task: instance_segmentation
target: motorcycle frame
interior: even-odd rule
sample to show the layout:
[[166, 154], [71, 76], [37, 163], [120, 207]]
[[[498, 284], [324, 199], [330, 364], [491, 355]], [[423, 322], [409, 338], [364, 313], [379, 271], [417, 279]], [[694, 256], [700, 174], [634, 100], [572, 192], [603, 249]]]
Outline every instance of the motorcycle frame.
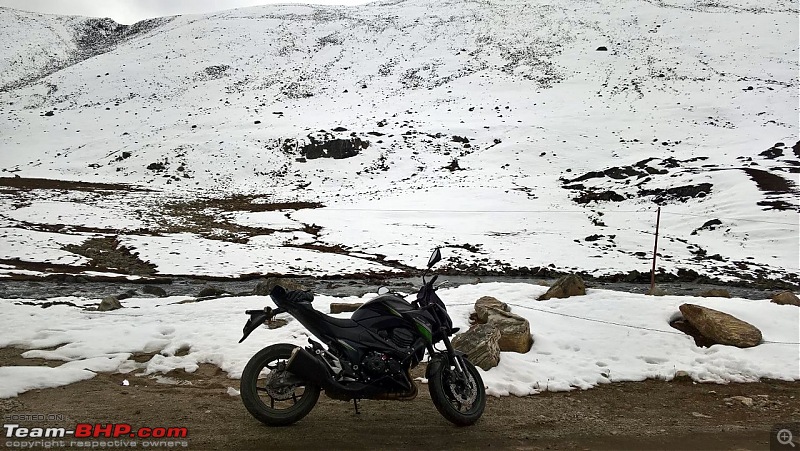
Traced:
[[[427, 273], [441, 258], [440, 250], [436, 247], [423, 274], [423, 286], [418, 293], [417, 300], [412, 303], [414, 310], [402, 313], [411, 327], [415, 319], [429, 323], [431, 335], [429, 341], [424, 337], [416, 339], [410, 348], [400, 348], [392, 342], [380, 336], [373, 330], [354, 322], [330, 317], [312, 307], [310, 300], [290, 301], [285, 298], [286, 291], [281, 288], [269, 293], [278, 308], [274, 309], [267, 307], [261, 310], [246, 310], [250, 317], [245, 325], [240, 343], [254, 330], [266, 321], [271, 321], [277, 314], [288, 313], [294, 317], [313, 335], [322, 341], [329, 349], [333, 348], [346, 355], [356, 371], [366, 352], [372, 350], [390, 353], [400, 360], [401, 365], [409, 370], [421, 362], [415, 358], [424, 349], [428, 351], [429, 359], [426, 375], [429, 379], [444, 369], [446, 363], [453, 367], [456, 377], [466, 383], [468, 376], [463, 362], [464, 354], [454, 349], [449, 337], [457, 332], [458, 328], [451, 328], [452, 321], [443, 302], [436, 294], [435, 283], [439, 275], [434, 275], [430, 280], [426, 280]], [[310, 346], [303, 349], [315, 356], [323, 363], [331, 380], [342, 368], [334, 368], [323, 355], [330, 354], [317, 343], [309, 339]], [[437, 350], [434, 345], [440, 341], [444, 343], [446, 350]], [[353, 398], [353, 393], [349, 390], [342, 396]]]

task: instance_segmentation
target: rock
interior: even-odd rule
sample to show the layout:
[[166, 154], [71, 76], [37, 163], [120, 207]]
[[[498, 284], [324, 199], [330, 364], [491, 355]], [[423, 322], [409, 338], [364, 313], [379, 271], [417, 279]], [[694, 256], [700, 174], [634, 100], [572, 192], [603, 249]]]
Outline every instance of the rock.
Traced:
[[717, 343], [702, 335], [700, 331], [683, 318], [679, 318], [670, 322], [670, 326], [694, 338], [695, 345], [699, 347], [709, 347]]
[[210, 286], [206, 286], [198, 293], [197, 297], [207, 297], [220, 296], [226, 293], [225, 291], [216, 287]]
[[353, 312], [363, 305], [363, 303], [330, 303], [330, 313], [333, 314], [347, 312]]
[[744, 348], [756, 346], [762, 341], [762, 332], [754, 326], [725, 313], [712, 309], [692, 304], [683, 304], [679, 308], [684, 318], [704, 336], [716, 343]]
[[608, 51], [607, 47], [605, 46], [600, 46], [595, 50], [598, 51]]
[[709, 415], [706, 415], [698, 412], [692, 412], [691, 415], [698, 418], [713, 418]]
[[733, 397], [725, 398], [724, 401], [737, 401], [743, 404], [748, 407], [753, 407], [753, 399], [748, 397], [742, 396], [731, 396]]
[[683, 380], [688, 381], [692, 381], [690, 374], [686, 371], [682, 370], [679, 370], [675, 372], [673, 379], [674, 380], [678, 381]]
[[162, 288], [157, 286], [150, 285], [146, 285], [142, 287], [142, 291], [144, 294], [148, 294], [153, 295], [159, 297], [166, 297], [167, 295], [166, 291]]
[[584, 281], [578, 276], [574, 274], [569, 274], [558, 279], [545, 294], [539, 297], [538, 300], [545, 300], [553, 298], [566, 298], [571, 296], [584, 295], [586, 294]]
[[321, 142], [315, 141], [303, 146], [300, 151], [302, 156], [310, 160], [321, 158], [343, 159], [352, 157], [358, 155], [362, 149], [366, 149], [369, 145], [369, 141], [362, 140], [358, 137], [353, 137], [349, 139], [331, 139]]
[[119, 300], [117, 296], [109, 296], [104, 298], [103, 298], [98, 307], [97, 311], [109, 311], [119, 309], [123, 307]]
[[136, 295], [137, 294], [135, 290], [126, 290], [128, 291], [119, 294], [115, 296], [118, 300], [122, 300], [130, 298]]
[[776, 294], [771, 298], [771, 302], [781, 305], [789, 305], [800, 306], [800, 299], [793, 292], [789, 291], [784, 291]]
[[728, 290], [724, 289], [710, 289], [704, 291], [699, 294], [699, 296], [704, 297], [719, 297], [730, 298], [731, 296]]
[[487, 322], [488, 318], [488, 308], [495, 308], [506, 312], [510, 312], [508, 305], [491, 296], [483, 296], [476, 301], [475, 306], [475, 319], [477, 323], [483, 324]]
[[496, 308], [487, 308], [488, 319], [487, 323], [500, 331], [499, 345], [500, 351], [509, 352], [527, 353], [530, 349], [533, 343], [533, 339], [530, 332], [529, 322], [525, 319], [512, 313]]
[[465, 353], [469, 358], [470, 362], [486, 371], [498, 365], [500, 360], [500, 349], [499, 345], [500, 335], [500, 330], [489, 324], [479, 324], [471, 327], [466, 331], [455, 335], [452, 340], [452, 344], [454, 348]]
[[268, 296], [272, 289], [277, 285], [279, 285], [288, 291], [306, 291], [309, 289], [293, 279], [283, 278], [275, 278], [271, 277], [261, 281], [257, 284], [252, 294], [262, 296]]
[[266, 324], [267, 325], [269, 329], [276, 329], [284, 326], [288, 324], [288, 320], [280, 318], [274, 318], [270, 321], [267, 321]]

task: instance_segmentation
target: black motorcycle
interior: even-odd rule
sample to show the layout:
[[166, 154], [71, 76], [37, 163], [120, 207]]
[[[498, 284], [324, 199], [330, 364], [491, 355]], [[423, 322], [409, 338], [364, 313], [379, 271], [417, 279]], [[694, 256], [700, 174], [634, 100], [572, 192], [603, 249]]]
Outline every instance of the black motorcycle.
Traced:
[[[350, 320], [334, 318], [314, 309], [312, 305], [313, 294], [303, 291], [288, 291], [277, 285], [269, 294], [278, 309], [246, 310], [250, 317], [244, 327], [241, 343], [253, 330], [281, 313], [290, 313], [326, 346], [309, 338], [309, 346], [304, 348], [289, 344], [275, 344], [262, 349], [251, 358], [242, 373], [240, 393], [245, 407], [258, 421], [275, 426], [292, 424], [307, 415], [317, 402], [322, 388], [330, 398], [346, 401], [353, 400], [358, 414], [358, 399], [409, 400], [416, 398], [418, 389], [409, 372], [422, 361], [427, 350], [429, 359], [426, 371], [431, 398], [438, 411], [448, 420], [459, 426], [471, 425], [481, 417], [486, 403], [485, 388], [479, 373], [463, 353], [453, 349], [449, 337], [457, 332], [443, 302], [436, 293], [436, 275], [426, 282], [425, 274], [442, 258], [438, 248], [430, 258], [423, 280], [423, 285], [412, 304], [396, 294], [382, 294], [366, 303], [354, 312]], [[442, 342], [446, 349], [440, 351], [434, 345]]]

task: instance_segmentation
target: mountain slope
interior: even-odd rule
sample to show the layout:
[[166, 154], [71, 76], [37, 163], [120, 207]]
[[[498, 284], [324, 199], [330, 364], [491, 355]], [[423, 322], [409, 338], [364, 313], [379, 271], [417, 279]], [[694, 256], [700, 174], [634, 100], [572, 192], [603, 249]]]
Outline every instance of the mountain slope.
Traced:
[[[599, 274], [648, 269], [656, 204], [664, 205], [663, 270], [687, 269], [723, 277], [797, 277], [798, 109], [796, 6], [790, 2], [581, 2], [449, 1], [436, 3], [410, 0], [374, 3], [358, 7], [269, 6], [155, 20], [126, 29], [107, 21], [36, 15], [3, 9], [0, 16], [6, 34], [35, 36], [30, 44], [14, 43], [2, 50], [4, 60], [16, 62], [1, 72], [2, 170], [19, 176], [134, 184], [154, 190], [129, 207], [130, 196], [77, 199], [91, 208], [105, 207], [142, 221], [136, 230], [92, 225], [84, 214], [55, 220], [42, 213], [53, 209], [51, 193], [7, 193], [2, 201], [13, 210], [4, 219], [10, 230], [52, 223], [95, 228], [98, 233], [113, 234], [165, 273], [193, 271], [164, 256], [171, 247], [209, 238], [235, 239], [253, 247], [253, 237], [269, 236], [267, 249], [288, 245], [346, 253], [352, 258], [419, 266], [432, 245], [452, 245], [453, 267], [530, 271], [552, 264], [560, 270], [580, 269]], [[314, 201], [328, 207], [271, 212], [255, 207], [209, 210], [212, 222], [191, 218], [192, 228], [166, 215], [173, 200], [248, 195], [255, 203]], [[276, 266], [273, 272], [318, 273], [321, 265], [312, 258], [300, 265]], [[225, 255], [226, 249], [205, 244], [199, 260]], [[4, 257], [43, 258], [8, 248]], [[144, 231], [157, 234], [164, 247], [146, 245], [152, 239]], [[232, 273], [244, 273], [259, 249]], [[193, 270], [216, 274], [214, 267], [201, 265]]]

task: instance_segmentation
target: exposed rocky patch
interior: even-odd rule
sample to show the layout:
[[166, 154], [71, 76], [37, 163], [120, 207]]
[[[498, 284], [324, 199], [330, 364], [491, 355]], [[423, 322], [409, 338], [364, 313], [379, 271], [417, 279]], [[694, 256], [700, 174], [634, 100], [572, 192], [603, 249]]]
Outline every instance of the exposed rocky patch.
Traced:
[[147, 189], [126, 184], [114, 183], [103, 183], [60, 180], [35, 178], [16, 177], [0, 177], [0, 186], [8, 187], [23, 190], [64, 190], [87, 191], [134, 191], [149, 192]]
[[[664, 159], [650, 158], [638, 162], [632, 165], [613, 167], [600, 171], [591, 171], [574, 178], [561, 178], [562, 187], [569, 190], [578, 191], [578, 195], [573, 199], [576, 203], [585, 204], [592, 202], [621, 202], [627, 199], [634, 198], [651, 197], [653, 201], [660, 204], [672, 202], [685, 202], [692, 199], [705, 197], [711, 193], [712, 185], [709, 183], [691, 184], [666, 188], [645, 188], [646, 184], [653, 181], [655, 177], [667, 175], [674, 169], [683, 167], [687, 164], [706, 160], [708, 157], [696, 157], [685, 160], [679, 160], [669, 157]], [[619, 186], [623, 193], [608, 188], [609, 184], [613, 186]], [[597, 186], [587, 186], [587, 182]]]
[[125, 274], [140, 275], [154, 274], [156, 266], [150, 263], [141, 261], [136, 254], [120, 243], [117, 236], [108, 237], [92, 238], [88, 239], [79, 245], [66, 245], [63, 250], [90, 258], [90, 267], [102, 270]]
[[[247, 242], [250, 237], [260, 235], [268, 235], [274, 233], [275, 229], [248, 226], [234, 223], [225, 217], [224, 212], [259, 212], [321, 208], [322, 204], [314, 202], [270, 202], [262, 196], [252, 195], [235, 195], [230, 197], [200, 198], [190, 200], [169, 202], [161, 206], [167, 214], [161, 216], [160, 232], [165, 233], [177, 233], [190, 232], [212, 239], [242, 243]], [[308, 227], [300, 227], [297, 231], [309, 231]]]
[[369, 147], [369, 141], [365, 141], [358, 137], [344, 138], [336, 138], [331, 135], [326, 135], [322, 140], [312, 135], [308, 135], [309, 143], [300, 148], [300, 154], [305, 158], [311, 160], [319, 158], [346, 159], [357, 155], [360, 151]]
[[76, 47], [70, 56], [65, 59], [58, 59], [52, 58], [42, 67], [37, 71], [5, 85], [0, 86], [0, 92], [6, 92], [35, 83], [50, 75], [70, 66], [93, 57], [110, 51], [130, 39], [142, 35], [170, 22], [172, 18], [164, 17], [144, 20], [129, 26], [117, 23], [109, 18], [88, 18], [74, 28], [72, 32]]
[[690, 235], [697, 235], [697, 232], [705, 230], [714, 230], [721, 226], [722, 222], [718, 219], [712, 219], [707, 221], [700, 227], [692, 231]]

